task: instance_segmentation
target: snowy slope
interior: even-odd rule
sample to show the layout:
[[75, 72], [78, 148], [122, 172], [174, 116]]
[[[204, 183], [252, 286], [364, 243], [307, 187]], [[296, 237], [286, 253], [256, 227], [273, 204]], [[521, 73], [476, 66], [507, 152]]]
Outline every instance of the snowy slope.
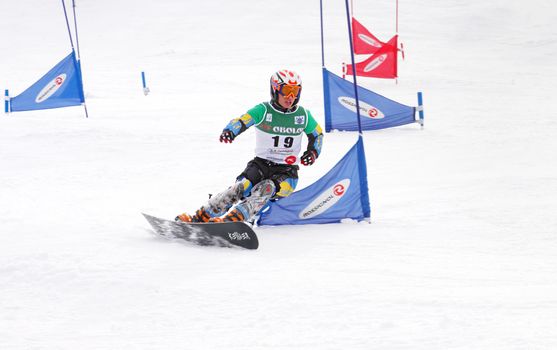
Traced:
[[[546, 349], [557, 348], [557, 175], [554, 94], [556, 83], [557, 26], [554, 20], [555, 4], [549, 0], [515, 1], [418, 1], [401, 3], [399, 32], [407, 54], [400, 66], [400, 82], [369, 80], [361, 84], [405, 104], [415, 105], [415, 91], [424, 91], [427, 124], [423, 131], [416, 125], [364, 133], [373, 223], [257, 228], [261, 247], [256, 251], [196, 247], [154, 238], [140, 212], [169, 217], [202, 204], [208, 194], [226, 188], [253, 155], [253, 131], [248, 131], [229, 146], [218, 143], [218, 134], [227, 121], [268, 97], [268, 77], [283, 66], [298, 71], [304, 80], [302, 102], [323, 125], [319, 8], [317, 1], [117, 1], [78, 1], [79, 35], [89, 119], [80, 107], [0, 115], [0, 349]], [[4, 3], [0, 31], [7, 34], [0, 44], [0, 86], [17, 95], [70, 52], [61, 3], [27, 0]], [[326, 65], [337, 73], [348, 54], [344, 1], [328, 1], [324, 3]], [[322, 154], [314, 166], [300, 170], [300, 188], [312, 183], [333, 166], [356, 141], [355, 133], [327, 133]], [[355, 16], [382, 39], [394, 33], [394, 1], [376, 3], [355, 1]], [[151, 94], [142, 96], [140, 71], [145, 70]]]

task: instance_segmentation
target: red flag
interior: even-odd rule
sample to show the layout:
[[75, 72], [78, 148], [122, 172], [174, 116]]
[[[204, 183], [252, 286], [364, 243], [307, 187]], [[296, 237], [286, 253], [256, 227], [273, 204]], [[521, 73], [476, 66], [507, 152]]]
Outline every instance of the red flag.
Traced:
[[[357, 76], [392, 79], [397, 78], [397, 54], [398, 50], [397, 45], [398, 35], [395, 35], [377, 51], [367, 59], [361, 62], [355, 63]], [[353, 66], [350, 64], [346, 64], [346, 75], [353, 75]]]
[[373, 54], [378, 50], [385, 44], [378, 39], [370, 32], [359, 22], [352, 16], [352, 31], [354, 50], [354, 54]]

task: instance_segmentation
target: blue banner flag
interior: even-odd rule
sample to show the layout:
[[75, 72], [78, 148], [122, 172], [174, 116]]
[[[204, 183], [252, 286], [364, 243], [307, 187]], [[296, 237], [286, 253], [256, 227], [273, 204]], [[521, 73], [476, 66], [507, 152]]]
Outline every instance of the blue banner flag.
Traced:
[[338, 163], [325, 175], [321, 179], [309, 186], [287, 197], [270, 203], [261, 213], [258, 221], [258, 225], [281, 225], [338, 223], [343, 219], [363, 220], [370, 217], [370, 208], [367, 179], [367, 171], [362, 137], [360, 136], [358, 141]]
[[[358, 131], [358, 126], [356, 107], [356, 101], [354, 97], [354, 84], [347, 80], [340, 78], [323, 67], [324, 96], [325, 106], [325, 126], [327, 133], [334, 129], [346, 131]], [[415, 115], [415, 108], [398, 103], [362, 87], [358, 86], [358, 92], [361, 124], [363, 130], [374, 130], [398, 126], [416, 122]]]
[[18, 111], [37, 110], [81, 105], [84, 101], [83, 87], [80, 70], [74, 51], [73, 51], [40, 79], [26, 90], [16, 97], [10, 98], [11, 112]]

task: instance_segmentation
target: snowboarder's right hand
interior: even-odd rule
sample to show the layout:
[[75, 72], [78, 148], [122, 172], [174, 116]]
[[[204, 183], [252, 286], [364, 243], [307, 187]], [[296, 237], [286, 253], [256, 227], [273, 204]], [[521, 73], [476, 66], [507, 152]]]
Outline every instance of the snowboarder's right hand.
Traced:
[[234, 133], [231, 131], [227, 129], [225, 129], [221, 134], [219, 139], [221, 143], [232, 143], [235, 137]]

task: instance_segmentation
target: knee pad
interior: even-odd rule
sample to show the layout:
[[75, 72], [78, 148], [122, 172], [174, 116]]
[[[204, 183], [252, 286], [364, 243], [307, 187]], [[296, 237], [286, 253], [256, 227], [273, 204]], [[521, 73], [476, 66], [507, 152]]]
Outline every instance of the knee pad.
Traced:
[[275, 185], [273, 181], [268, 179], [262, 181], [255, 185], [251, 191], [251, 195], [241, 202], [235, 208], [241, 211], [244, 216], [246, 221], [248, 221], [262, 209], [273, 196], [275, 193]]
[[266, 179], [256, 184], [251, 190], [251, 196], [264, 198], [263, 197], [271, 198], [275, 193], [276, 187], [275, 183], [271, 180], [270, 179]]
[[237, 180], [236, 184], [237, 186], [239, 182], [242, 189], [242, 198], [248, 196], [252, 190], [253, 186], [252, 182], [248, 179], [244, 177], [239, 177]]
[[277, 198], [282, 197], [286, 197], [293, 193], [296, 187], [298, 180], [299, 179], [292, 178], [289, 178], [282, 180], [277, 186], [278, 189], [275, 196]]

